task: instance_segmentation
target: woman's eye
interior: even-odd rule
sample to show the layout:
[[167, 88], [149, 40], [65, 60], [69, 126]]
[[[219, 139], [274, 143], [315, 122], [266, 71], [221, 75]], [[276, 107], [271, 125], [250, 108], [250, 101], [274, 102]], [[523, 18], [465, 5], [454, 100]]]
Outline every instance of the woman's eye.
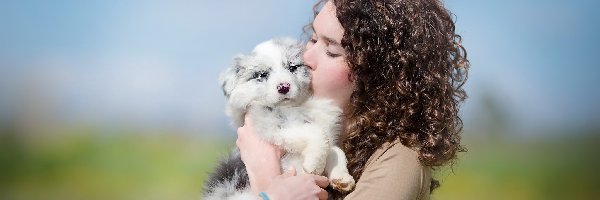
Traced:
[[341, 56], [340, 54], [336, 54], [329, 51], [326, 51], [326, 55], [330, 57], [335, 58]]

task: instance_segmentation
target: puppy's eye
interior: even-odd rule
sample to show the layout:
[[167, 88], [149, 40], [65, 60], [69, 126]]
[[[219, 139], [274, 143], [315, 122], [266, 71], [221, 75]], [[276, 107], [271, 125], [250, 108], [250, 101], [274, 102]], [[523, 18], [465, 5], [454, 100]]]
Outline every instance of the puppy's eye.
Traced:
[[288, 68], [289, 71], [293, 73], [294, 72], [300, 67], [303, 65], [290, 65]]
[[257, 71], [259, 72], [254, 72], [250, 79], [255, 79], [259, 81], [262, 81], [268, 77], [269, 73], [266, 71]]
[[259, 77], [262, 79], [263, 78], [267, 78], [268, 76], [268, 72], [264, 72], [260, 73]]

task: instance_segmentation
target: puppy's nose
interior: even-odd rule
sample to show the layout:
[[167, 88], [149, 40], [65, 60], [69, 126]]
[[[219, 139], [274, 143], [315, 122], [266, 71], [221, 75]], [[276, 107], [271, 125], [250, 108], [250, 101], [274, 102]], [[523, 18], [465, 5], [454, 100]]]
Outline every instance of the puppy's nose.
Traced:
[[290, 88], [290, 84], [288, 83], [280, 83], [277, 87], [278, 92], [282, 94], [287, 94], [289, 92]]

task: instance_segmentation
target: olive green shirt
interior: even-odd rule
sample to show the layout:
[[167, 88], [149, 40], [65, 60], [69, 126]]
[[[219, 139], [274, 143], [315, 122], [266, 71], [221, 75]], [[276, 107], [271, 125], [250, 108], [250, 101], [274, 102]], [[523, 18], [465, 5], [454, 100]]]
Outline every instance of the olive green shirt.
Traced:
[[431, 168], [426, 166], [422, 166], [418, 159], [417, 152], [402, 145], [399, 141], [390, 143], [386, 143], [380, 148], [374, 152], [367, 162], [364, 170], [354, 190], [346, 196], [345, 200], [363, 200], [367, 199], [380, 200], [429, 200], [429, 191], [431, 179]]

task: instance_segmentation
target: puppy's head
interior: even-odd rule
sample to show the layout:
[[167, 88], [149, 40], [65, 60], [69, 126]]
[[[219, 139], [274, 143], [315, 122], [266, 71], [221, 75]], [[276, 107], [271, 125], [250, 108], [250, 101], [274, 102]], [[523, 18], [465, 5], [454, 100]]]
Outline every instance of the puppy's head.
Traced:
[[228, 99], [229, 105], [244, 111], [249, 106], [269, 106], [294, 105], [303, 102], [310, 94], [310, 74], [307, 67], [303, 64], [302, 57], [302, 45], [295, 40], [288, 38], [280, 38], [267, 41], [257, 45], [249, 55], [239, 55], [234, 60], [234, 64], [223, 72], [219, 80], [225, 95]]

